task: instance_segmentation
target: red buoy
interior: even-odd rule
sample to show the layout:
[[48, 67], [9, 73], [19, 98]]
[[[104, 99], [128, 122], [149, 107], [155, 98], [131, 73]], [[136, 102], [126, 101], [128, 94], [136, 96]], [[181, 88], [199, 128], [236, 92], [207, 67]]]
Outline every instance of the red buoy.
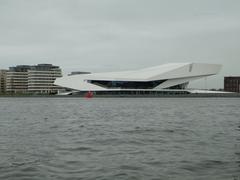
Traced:
[[85, 98], [92, 98], [93, 96], [93, 92], [90, 91], [89, 90], [85, 96]]

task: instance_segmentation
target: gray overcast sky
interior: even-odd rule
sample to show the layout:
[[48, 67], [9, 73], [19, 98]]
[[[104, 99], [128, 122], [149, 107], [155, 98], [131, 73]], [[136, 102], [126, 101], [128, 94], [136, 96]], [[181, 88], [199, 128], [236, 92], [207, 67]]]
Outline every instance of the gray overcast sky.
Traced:
[[[240, 75], [240, 0], [0, 0], [0, 69], [19, 64], [27, 64], [50, 63], [61, 66], [65, 74], [71, 71], [75, 71], [79, 70], [97, 72], [135, 69], [172, 62], [196, 62], [219, 63], [223, 64], [223, 68], [220, 74], [208, 80], [208, 87], [222, 87], [223, 76], [228, 75]], [[199, 86], [202, 82], [198, 82], [192, 85]]]

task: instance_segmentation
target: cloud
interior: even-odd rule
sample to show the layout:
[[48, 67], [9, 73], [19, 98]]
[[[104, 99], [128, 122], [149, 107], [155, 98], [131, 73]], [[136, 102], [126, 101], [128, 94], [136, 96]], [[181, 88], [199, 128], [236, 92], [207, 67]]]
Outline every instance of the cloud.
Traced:
[[[203, 0], [199, 1], [185, 0], [180, 1], [176, 0], [150, 0], [146, 2], [145, 0], [95, 0], [44, 0], [40, 1], [34, 0], [2, 0], [0, 3], [0, 67], [6, 68], [15, 64], [25, 64], [52, 63], [61, 66], [66, 73], [72, 70], [106, 71], [130, 69], [135, 69], [170, 62], [180, 62], [187, 61], [221, 63], [225, 67], [222, 72], [221, 77], [225, 74], [237, 74], [239, 62], [240, 32], [239, 11], [240, 1], [236, 0]], [[222, 81], [219, 76], [219, 79], [213, 82], [214, 86], [222, 86]]]

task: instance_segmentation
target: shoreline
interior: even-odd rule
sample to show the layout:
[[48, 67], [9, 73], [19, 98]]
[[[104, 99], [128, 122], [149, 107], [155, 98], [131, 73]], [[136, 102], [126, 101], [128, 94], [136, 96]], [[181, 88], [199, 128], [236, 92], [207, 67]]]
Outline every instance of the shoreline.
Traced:
[[[230, 94], [195, 94], [169, 95], [95, 95], [91, 98], [240, 98], [240, 93], [232, 93]], [[0, 95], [0, 98], [87, 98], [83, 95]]]

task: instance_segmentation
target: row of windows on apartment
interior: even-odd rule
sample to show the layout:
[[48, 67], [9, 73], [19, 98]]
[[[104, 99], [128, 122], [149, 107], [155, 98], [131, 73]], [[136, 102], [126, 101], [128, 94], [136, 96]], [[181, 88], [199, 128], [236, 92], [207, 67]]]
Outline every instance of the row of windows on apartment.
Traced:
[[236, 87], [240, 86], [240, 84], [225, 84], [225, 87]]
[[16, 74], [10, 74], [12, 75], [7, 75], [4, 77], [2, 78], [9, 78], [7, 77], [12, 78], [19, 78], [19, 77], [23, 78], [27, 78], [42, 77], [48, 77], [46, 76], [55, 77], [62, 77], [62, 75], [60, 74], [49, 74], [35, 75], [30, 75]]
[[56, 86], [36, 86], [32, 87], [20, 86], [13, 86], [5, 88], [8, 90], [11, 89], [30, 89], [43, 88], [58, 89], [60, 88]]
[[3, 83], [8, 85], [15, 84], [21, 84], [25, 85], [30, 84], [37, 84], [41, 83], [46, 84], [54, 84], [54, 81], [45, 81], [31, 82], [23, 81], [25, 82], [16, 81], [14, 82], [9, 82]]
[[40, 79], [9, 79], [6, 81], [11, 82], [34, 82], [45, 81], [43, 82], [48, 81], [54, 82], [56, 78], [42, 78]]
[[231, 79], [229, 80], [225, 80], [225, 83], [240, 83], [240, 79]]
[[44, 83], [30, 84], [25, 84], [15, 83], [13, 84], [6, 84], [6, 87], [20, 86], [37, 86], [41, 85], [48, 86], [57, 86], [51, 83]]

